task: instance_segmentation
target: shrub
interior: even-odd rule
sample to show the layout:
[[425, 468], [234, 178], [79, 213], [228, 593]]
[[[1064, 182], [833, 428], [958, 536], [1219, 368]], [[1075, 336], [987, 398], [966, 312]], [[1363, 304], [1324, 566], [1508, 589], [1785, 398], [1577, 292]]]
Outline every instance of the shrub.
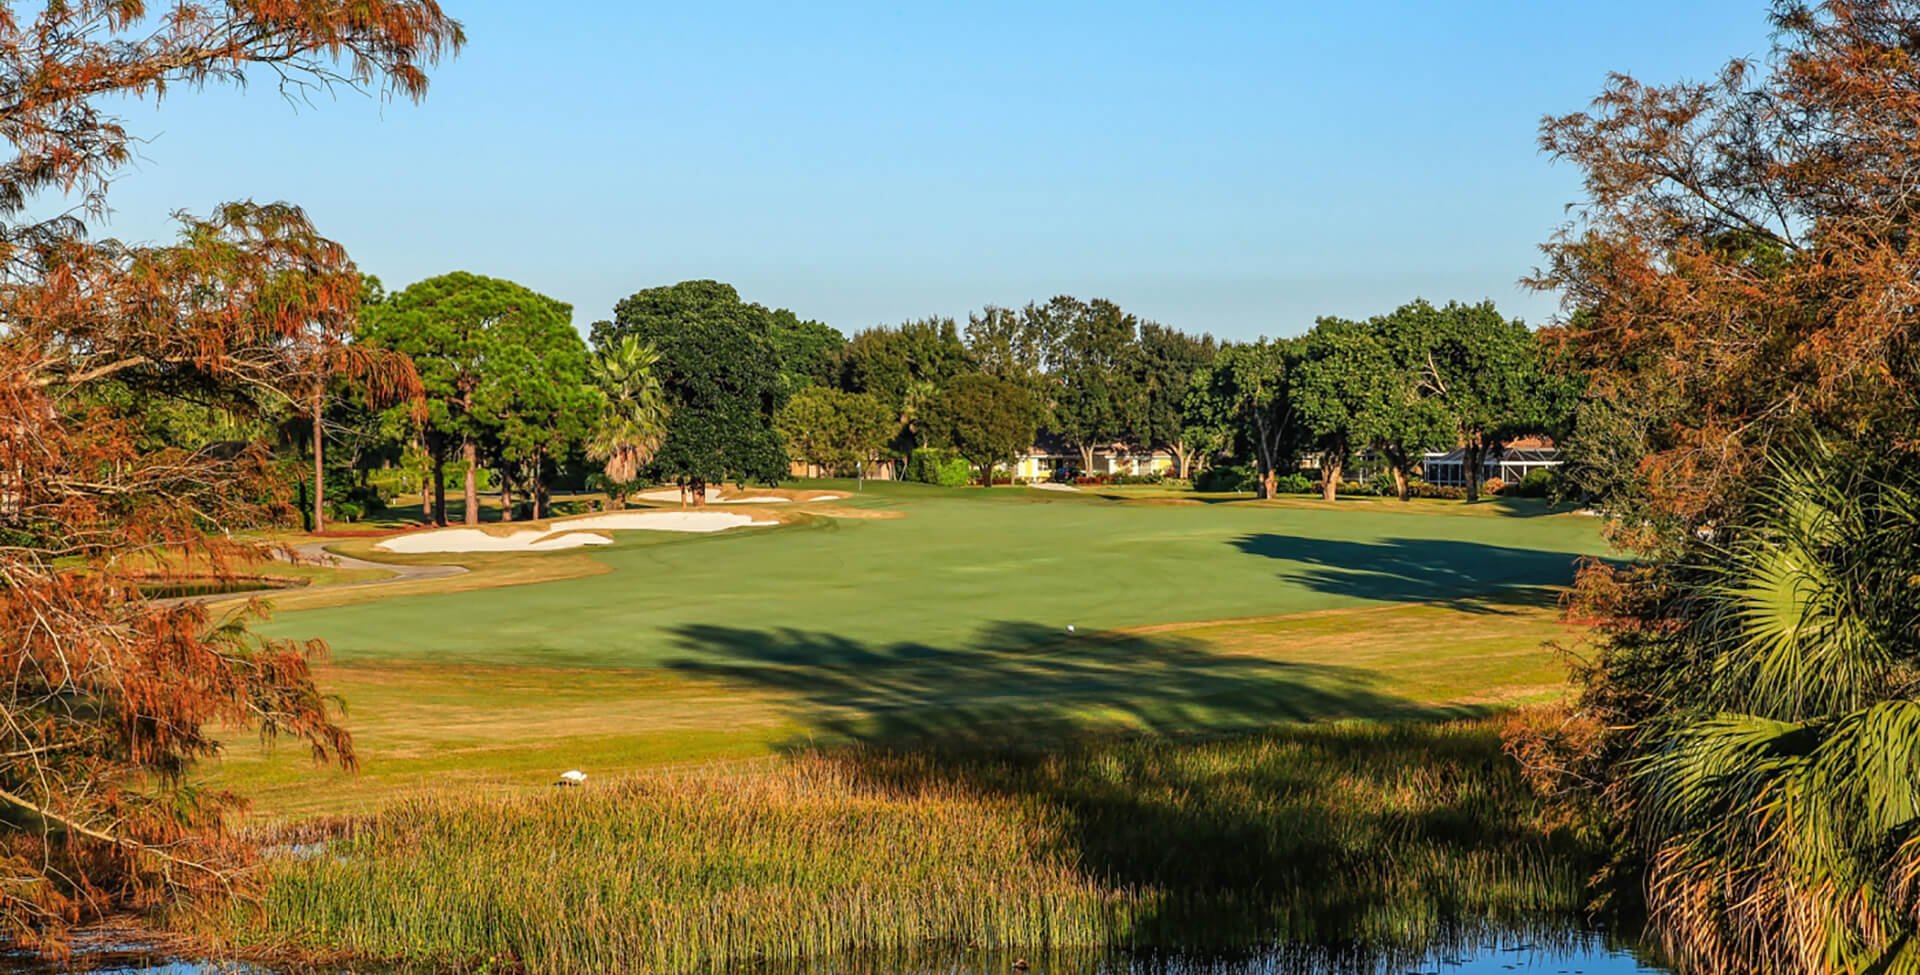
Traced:
[[1536, 498], [1546, 497], [1554, 490], [1556, 479], [1552, 469], [1537, 468], [1528, 472], [1521, 480], [1516, 489], [1516, 493], [1523, 497]]
[[1258, 478], [1250, 468], [1242, 465], [1220, 467], [1212, 467], [1198, 473], [1193, 479], [1194, 489], [1203, 492], [1238, 492], [1255, 490]]
[[1460, 487], [1436, 485], [1422, 481], [1416, 481], [1411, 486], [1412, 497], [1421, 498], [1458, 500], [1465, 500], [1465, 489]]
[[1316, 493], [1319, 489], [1317, 483], [1302, 473], [1294, 472], [1277, 478], [1275, 484], [1276, 492], [1282, 494], [1305, 494]]
[[908, 459], [902, 479], [907, 481], [953, 487], [964, 486], [972, 482], [972, 469], [969, 463], [947, 451], [931, 448], [920, 448], [913, 451]]
[[1482, 492], [1486, 494], [1500, 494], [1505, 492], [1507, 487], [1506, 483], [1500, 477], [1494, 477], [1486, 480], [1482, 487]]
[[1360, 493], [1382, 497], [1396, 497], [1398, 493], [1398, 487], [1391, 473], [1386, 471], [1380, 471], [1369, 477]]

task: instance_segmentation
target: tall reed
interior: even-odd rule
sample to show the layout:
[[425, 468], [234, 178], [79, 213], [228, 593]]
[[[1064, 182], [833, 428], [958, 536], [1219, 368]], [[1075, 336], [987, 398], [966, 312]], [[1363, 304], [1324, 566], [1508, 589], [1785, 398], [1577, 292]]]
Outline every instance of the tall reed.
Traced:
[[459, 964], [498, 958], [537, 972], [680, 971], [867, 953], [920, 953], [929, 949], [1030, 950], [1255, 946], [1306, 940], [1394, 949], [1417, 946], [1476, 925], [1518, 925], [1573, 916], [1584, 870], [1567, 843], [1534, 827], [1535, 806], [1502, 755], [1490, 725], [1477, 723], [1305, 726], [1221, 741], [1102, 740], [1040, 750], [977, 742], [911, 750], [853, 749], [797, 755], [776, 765], [660, 774], [512, 800], [442, 798], [408, 801], [341, 829], [326, 843], [277, 856], [258, 905], [232, 904], [199, 917], [202, 930], [239, 944], [296, 946], [374, 959]]

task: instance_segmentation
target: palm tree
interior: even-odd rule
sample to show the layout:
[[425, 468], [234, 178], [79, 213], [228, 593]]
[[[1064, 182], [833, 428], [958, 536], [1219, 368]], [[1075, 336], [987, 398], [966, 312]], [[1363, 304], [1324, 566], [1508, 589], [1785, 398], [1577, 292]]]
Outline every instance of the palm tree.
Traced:
[[626, 495], [665, 440], [669, 410], [660, 378], [655, 371], [661, 355], [651, 346], [631, 336], [626, 336], [594, 357], [590, 365], [590, 378], [603, 397], [601, 414], [585, 445], [589, 458], [602, 462], [616, 503], [623, 503]]
[[1624, 668], [1616, 645], [1613, 668], [1647, 705], [1631, 731], [1622, 806], [1646, 866], [1645, 892], [1653, 931], [1684, 969], [1712, 973], [1761, 969], [1783, 973], [1920, 972], [1920, 649], [1920, 578], [1920, 480], [1909, 463], [1846, 455], [1816, 444], [1776, 470], [1735, 526], [1720, 529], [1671, 575], [1673, 599], [1664, 630], [1649, 630]]

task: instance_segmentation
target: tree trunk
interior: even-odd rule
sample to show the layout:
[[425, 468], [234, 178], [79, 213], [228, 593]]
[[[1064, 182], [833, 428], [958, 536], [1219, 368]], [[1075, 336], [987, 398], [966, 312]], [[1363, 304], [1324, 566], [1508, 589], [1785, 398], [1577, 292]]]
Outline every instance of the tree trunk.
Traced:
[[[689, 478], [687, 485], [683, 489], [691, 500], [692, 506], [696, 508], [704, 507], [706, 502], [706, 482], [699, 478]], [[687, 503], [683, 500], [683, 506]]]
[[1481, 484], [1480, 472], [1484, 464], [1484, 448], [1469, 442], [1462, 452], [1462, 469], [1466, 501], [1473, 504], [1479, 500]]
[[477, 469], [478, 463], [477, 446], [471, 438], [463, 438], [462, 457], [466, 465], [463, 490], [465, 509], [463, 522], [467, 525], [478, 525], [480, 521]]
[[1410, 501], [1410, 479], [1405, 468], [1398, 462], [1390, 462], [1390, 469], [1395, 485], [1396, 497], [1403, 502]]
[[983, 489], [990, 489], [992, 485], [992, 461], [987, 461], [980, 464], [982, 471], [982, 485]]
[[1261, 474], [1259, 485], [1259, 494], [1261, 498], [1270, 500], [1277, 497], [1277, 472], [1271, 467], [1267, 467]]
[[501, 521], [510, 523], [513, 519], [513, 505], [511, 483], [505, 471], [499, 471], [500, 483], [500, 501], [502, 509]]
[[436, 443], [433, 448], [432, 459], [434, 489], [433, 494], [433, 523], [444, 528], [448, 523], [446, 508], [446, 496], [444, 470], [445, 459], [443, 443]]
[[1182, 441], [1176, 441], [1169, 445], [1175, 460], [1176, 480], [1186, 480], [1190, 477], [1189, 464], [1190, 452]]
[[1078, 449], [1083, 462], [1081, 470], [1081, 475], [1093, 475], [1092, 468], [1093, 464], [1094, 450], [1093, 446], [1080, 446]]
[[317, 387], [309, 407], [312, 412], [312, 447], [314, 467], [314, 479], [312, 530], [316, 533], [324, 531], [324, 479], [323, 436], [321, 406], [321, 395]]
[[434, 519], [432, 479], [430, 470], [423, 467], [419, 484], [420, 503], [423, 518], [431, 523]]
[[1324, 501], [1332, 502], [1336, 500], [1343, 467], [1343, 458], [1331, 458], [1323, 461], [1322, 466], [1323, 481], [1322, 490], [1322, 497]]
[[543, 476], [544, 460], [544, 451], [536, 451], [532, 464], [532, 483], [530, 487], [533, 519], [538, 520], [548, 516], [548, 495]]

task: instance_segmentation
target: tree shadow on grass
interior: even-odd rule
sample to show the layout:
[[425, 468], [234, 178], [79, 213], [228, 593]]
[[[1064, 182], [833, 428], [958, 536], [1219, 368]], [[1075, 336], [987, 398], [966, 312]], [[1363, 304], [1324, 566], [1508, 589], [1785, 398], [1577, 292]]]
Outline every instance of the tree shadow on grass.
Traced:
[[785, 693], [797, 718], [815, 735], [863, 742], [908, 740], [959, 735], [996, 737], [1000, 728], [1073, 735], [1089, 731], [1203, 732], [1262, 727], [1278, 722], [1351, 717], [1430, 717], [1437, 711], [1381, 690], [1379, 676], [1365, 670], [1219, 654], [1199, 642], [1175, 635], [1094, 634], [1074, 636], [1034, 623], [1000, 621], [986, 625], [965, 645], [944, 647], [914, 642], [871, 644], [830, 633], [789, 629], [758, 630], [709, 625], [689, 625], [673, 632], [681, 656], [666, 663], [677, 672]]
[[1461, 946], [1495, 931], [1537, 939], [1572, 929], [1585, 866], [1536, 828], [1528, 795], [1489, 724], [1428, 721], [1334, 722], [1343, 718], [1415, 719], [1446, 713], [1390, 693], [1370, 671], [1225, 654], [1177, 634], [1067, 636], [1038, 624], [997, 621], [961, 646], [867, 643], [821, 632], [692, 626], [677, 630], [679, 672], [784, 696], [811, 735], [854, 744], [829, 752], [860, 780], [891, 795], [973, 795], [1015, 802], [1049, 831], [1036, 856], [1056, 856], [1129, 905], [1107, 917], [1099, 942], [1114, 949], [1264, 950], [1282, 944], [1304, 953], [1304, 970], [1322, 970], [1334, 959], [1408, 959], [1436, 943]]
[[1378, 541], [1351, 541], [1256, 532], [1233, 539], [1231, 543], [1243, 552], [1298, 566], [1281, 573], [1282, 578], [1323, 593], [1384, 602], [1437, 602], [1470, 612], [1486, 611], [1477, 597], [1504, 590], [1567, 585], [1573, 581], [1577, 559], [1573, 554], [1446, 539], [1389, 538]]

